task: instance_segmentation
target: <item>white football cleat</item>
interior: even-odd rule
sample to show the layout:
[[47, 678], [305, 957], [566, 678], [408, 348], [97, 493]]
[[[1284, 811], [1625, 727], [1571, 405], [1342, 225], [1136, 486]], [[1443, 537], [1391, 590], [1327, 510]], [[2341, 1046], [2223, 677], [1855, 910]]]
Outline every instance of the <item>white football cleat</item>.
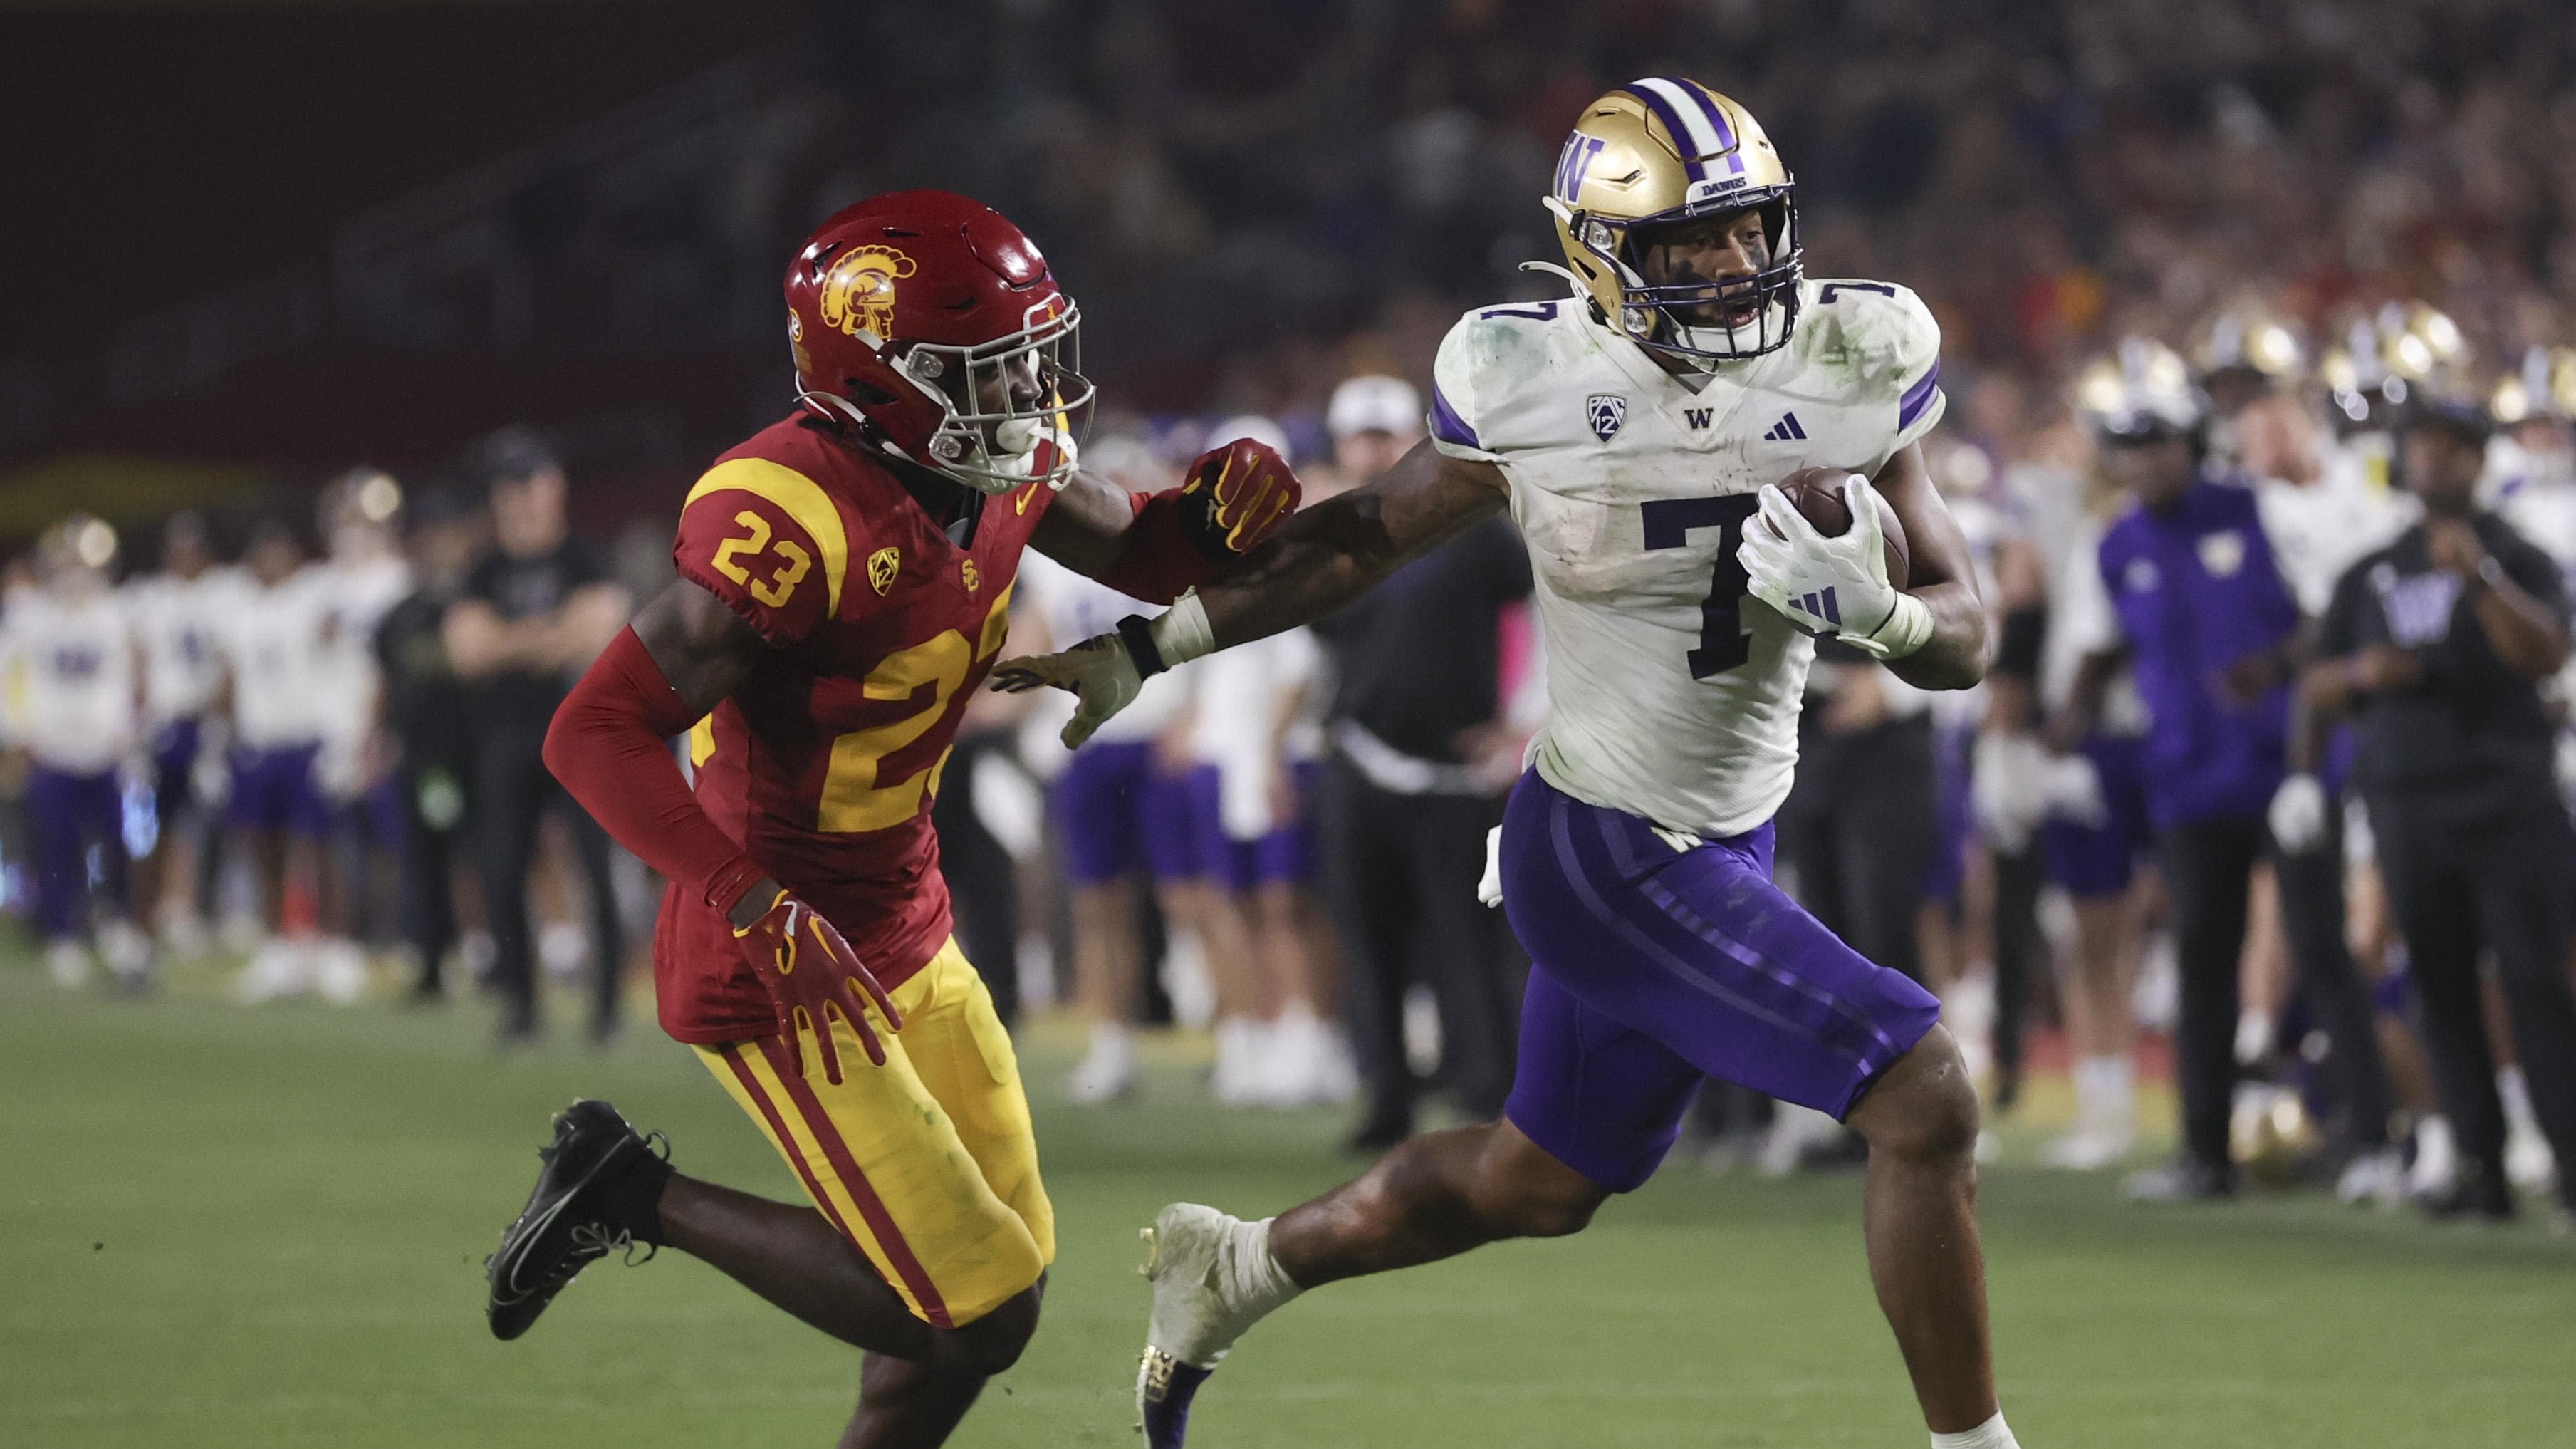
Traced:
[[57, 985], [65, 989], [78, 989], [88, 982], [94, 966], [92, 955], [87, 945], [76, 937], [55, 938], [46, 948], [45, 961], [50, 976]]
[[370, 973], [364, 952], [355, 942], [342, 938], [328, 938], [313, 947], [312, 968], [314, 987], [326, 1001], [339, 1006], [353, 1006], [365, 996]]
[[102, 924], [98, 933], [101, 954], [111, 973], [122, 987], [137, 988], [148, 984], [153, 962], [153, 946], [150, 938], [129, 920], [115, 919]]
[[2407, 1188], [2407, 1174], [2402, 1152], [2391, 1147], [2356, 1155], [2347, 1163], [2338, 1177], [2336, 1191], [2338, 1200], [2347, 1204], [2395, 1208], [2405, 1199]]
[[234, 980], [234, 992], [243, 1005], [255, 1005], [304, 993], [313, 987], [313, 963], [310, 951], [303, 942], [273, 936], [260, 944]]
[[1122, 1098], [1134, 1089], [1138, 1075], [1131, 1035], [1121, 1026], [1102, 1024], [1093, 1028], [1087, 1053], [1068, 1080], [1068, 1095], [1079, 1105], [1096, 1105]]
[[1140, 1270], [1153, 1286], [1147, 1346], [1140, 1366], [1137, 1389], [1140, 1424], [1150, 1449], [1179, 1449], [1193, 1395], [1245, 1330], [1299, 1292], [1268, 1251], [1269, 1220], [1248, 1223], [1206, 1206], [1178, 1202], [1166, 1207], [1142, 1234], [1148, 1257]]

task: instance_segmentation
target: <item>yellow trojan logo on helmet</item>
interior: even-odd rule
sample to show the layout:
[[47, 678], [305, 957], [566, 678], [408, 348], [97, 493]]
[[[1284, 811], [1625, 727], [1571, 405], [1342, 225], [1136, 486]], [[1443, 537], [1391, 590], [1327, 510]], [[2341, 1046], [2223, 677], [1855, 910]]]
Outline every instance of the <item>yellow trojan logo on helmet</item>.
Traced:
[[902, 251], [878, 244], [852, 248], [833, 260], [820, 288], [819, 311], [825, 324], [853, 337], [865, 332], [882, 341], [891, 336], [895, 299], [895, 281], [915, 274], [917, 264]]
[[[1685, 77], [1654, 77], [1614, 89], [1587, 106], [1561, 153], [1547, 200], [1571, 276], [1611, 325], [1646, 346], [1698, 359], [1755, 356], [1786, 344], [1795, 321], [1803, 269], [1792, 176], [1758, 122], [1737, 102]], [[1755, 275], [1718, 282], [1652, 286], [1636, 271], [1632, 229], [1749, 210], [1762, 211], [1771, 254]], [[1758, 315], [1736, 325], [1691, 325], [1672, 313], [1713, 303], [1760, 303]]]

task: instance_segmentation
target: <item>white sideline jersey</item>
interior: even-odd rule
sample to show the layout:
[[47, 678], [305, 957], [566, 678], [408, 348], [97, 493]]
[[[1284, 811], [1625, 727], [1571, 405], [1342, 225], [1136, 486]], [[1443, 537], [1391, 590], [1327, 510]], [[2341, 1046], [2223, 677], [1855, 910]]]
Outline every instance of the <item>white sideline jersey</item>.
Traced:
[[104, 588], [78, 593], [39, 588], [12, 595], [0, 631], [0, 651], [11, 696], [10, 731], [38, 765], [68, 773], [93, 775], [119, 765], [137, 743], [137, 662], [127, 610], [117, 595]]
[[163, 573], [136, 579], [122, 590], [143, 660], [145, 710], [152, 728], [206, 712], [224, 676], [222, 645], [224, 623], [249, 581], [236, 568], [210, 567], [189, 580]]
[[308, 567], [270, 588], [249, 577], [232, 602], [222, 642], [232, 681], [232, 715], [238, 743], [256, 750], [319, 744], [328, 722], [327, 702], [326, 617], [330, 604], [326, 585], [317, 571]]
[[1790, 790], [1796, 762], [1796, 727], [1814, 644], [1750, 594], [1735, 553], [1761, 487], [1806, 466], [1833, 466], [1871, 477], [1942, 417], [1936, 320], [1910, 289], [1880, 282], [1808, 280], [1792, 340], [1778, 351], [1687, 381], [1664, 371], [1641, 347], [1593, 319], [1583, 299], [1486, 307], [1468, 314], [1447, 333], [1436, 359], [1431, 435], [1442, 453], [1499, 465], [1532, 563], [1539, 616], [1549, 644], [1549, 720], [1532, 748], [1536, 769], [1555, 787], [1578, 798], [1709, 838], [1737, 835], [1769, 820]]
[[326, 561], [311, 571], [322, 600], [319, 678], [324, 734], [329, 740], [355, 745], [372, 727], [380, 682], [374, 644], [376, 631], [386, 613], [411, 592], [411, 569], [400, 555], [387, 555], [356, 561]]

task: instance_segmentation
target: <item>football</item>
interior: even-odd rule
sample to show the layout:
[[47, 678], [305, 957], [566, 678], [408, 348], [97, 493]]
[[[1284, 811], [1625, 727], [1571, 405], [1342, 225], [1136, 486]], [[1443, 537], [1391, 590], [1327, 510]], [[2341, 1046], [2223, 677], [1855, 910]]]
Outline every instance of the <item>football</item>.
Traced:
[[[1841, 484], [1851, 470], [1825, 467], [1812, 467], [1799, 470], [1780, 481], [1780, 488], [1803, 517], [1825, 537], [1839, 537], [1852, 526], [1852, 518], [1841, 497]], [[1899, 591], [1908, 587], [1910, 554], [1904, 529], [1883, 495], [1877, 498], [1888, 578]]]

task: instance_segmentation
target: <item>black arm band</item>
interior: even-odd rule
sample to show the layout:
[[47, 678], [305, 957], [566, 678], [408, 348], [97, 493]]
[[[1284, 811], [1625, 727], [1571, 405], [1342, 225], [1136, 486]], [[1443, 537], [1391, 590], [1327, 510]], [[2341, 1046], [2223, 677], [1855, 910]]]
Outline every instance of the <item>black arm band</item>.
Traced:
[[1993, 665], [1995, 673], [2026, 679], [2035, 678], [2039, 671], [2046, 629], [2046, 612], [2041, 607], [2021, 607], [2006, 612], [2002, 618], [1999, 643]]
[[1129, 653], [1140, 680], [1150, 678], [1169, 669], [1152, 637], [1150, 620], [1140, 615], [1129, 615], [1118, 621], [1116, 628]]

